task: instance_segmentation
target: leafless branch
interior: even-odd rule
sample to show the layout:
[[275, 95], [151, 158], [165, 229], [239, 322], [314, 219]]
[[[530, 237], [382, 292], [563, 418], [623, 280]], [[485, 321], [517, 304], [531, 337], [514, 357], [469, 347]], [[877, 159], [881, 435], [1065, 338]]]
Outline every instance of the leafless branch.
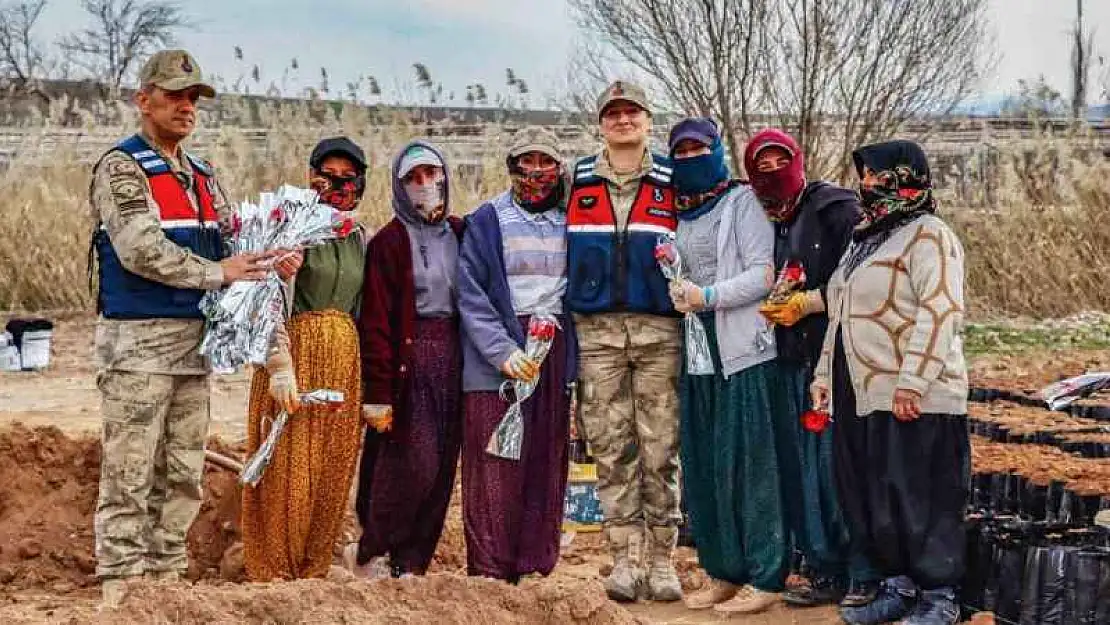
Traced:
[[807, 154], [809, 175], [846, 175], [850, 150], [861, 143], [894, 135], [917, 115], [947, 113], [970, 95], [991, 56], [986, 35], [985, 0], [570, 0], [580, 28], [642, 72], [681, 112], [714, 116], [722, 122], [734, 168], [739, 172], [742, 141], [767, 119], [796, 133]]
[[111, 92], [117, 93], [125, 80], [130, 79], [141, 62], [158, 49], [174, 44], [177, 31], [192, 26], [179, 3], [171, 0], [81, 0], [81, 5], [91, 18], [91, 24], [83, 30], [62, 38], [59, 45], [73, 61], [103, 83]]
[[41, 82], [47, 72], [45, 53], [33, 33], [35, 27], [46, 4], [45, 0], [33, 0], [0, 4], [0, 92], [9, 96], [34, 95], [49, 103], [50, 98], [41, 87]]

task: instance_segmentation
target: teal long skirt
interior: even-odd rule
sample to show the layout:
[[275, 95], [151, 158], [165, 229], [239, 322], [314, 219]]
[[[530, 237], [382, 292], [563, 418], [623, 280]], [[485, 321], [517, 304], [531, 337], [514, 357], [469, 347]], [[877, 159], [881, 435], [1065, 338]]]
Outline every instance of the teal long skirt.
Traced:
[[714, 318], [711, 314], [700, 316], [705, 326], [718, 375], [690, 377], [684, 370], [680, 380], [681, 454], [683, 482], [691, 531], [701, 565], [711, 577], [737, 584], [749, 584], [760, 590], [777, 593], [783, 589], [791, 551], [790, 528], [783, 493], [800, 493], [796, 432], [797, 416], [783, 409], [788, 403], [779, 364], [771, 360], [723, 379], [719, 373], [721, 365]]
[[785, 468], [790, 471], [796, 470], [797, 490], [784, 491], [789, 529], [792, 535], [795, 548], [803, 554], [811, 574], [827, 577], [850, 577], [860, 581], [871, 581], [879, 577], [864, 555], [851, 553], [847, 521], [839, 503], [835, 482], [833, 451], [833, 438], [836, 426], [834, 421], [821, 433], [808, 432], [801, 426], [801, 415], [812, 406], [808, 390], [813, 377], [807, 368], [799, 364], [780, 361], [779, 370], [786, 392], [783, 398], [787, 403], [783, 409], [792, 418], [797, 462]]

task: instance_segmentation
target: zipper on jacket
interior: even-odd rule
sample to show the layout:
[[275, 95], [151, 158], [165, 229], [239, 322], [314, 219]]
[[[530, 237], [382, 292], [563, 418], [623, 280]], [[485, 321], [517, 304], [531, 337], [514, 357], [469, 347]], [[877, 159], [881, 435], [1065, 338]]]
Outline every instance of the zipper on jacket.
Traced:
[[[629, 225], [642, 189], [643, 179], [641, 178], [639, 182], [625, 221], [624, 228], [615, 232], [615, 266], [613, 284], [613, 309], [617, 312], [621, 312], [627, 309], [626, 294], [626, 287], [628, 270], [625, 251], [627, 243]], [[614, 225], [618, 222], [611, 194], [607, 185], [605, 190], [609, 197], [609, 203]]]

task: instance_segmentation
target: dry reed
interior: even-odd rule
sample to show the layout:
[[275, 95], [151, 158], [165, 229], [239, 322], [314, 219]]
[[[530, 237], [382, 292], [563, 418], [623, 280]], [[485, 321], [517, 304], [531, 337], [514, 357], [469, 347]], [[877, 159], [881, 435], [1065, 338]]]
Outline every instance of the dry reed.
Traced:
[[[959, 231], [967, 253], [967, 293], [973, 315], [1062, 316], [1085, 310], [1110, 310], [1110, 288], [1106, 288], [1110, 267], [1110, 162], [1078, 150], [1081, 140], [1046, 137], [1037, 139], [994, 142], [1003, 163], [996, 209], [965, 209], [942, 199], [943, 213]], [[76, 144], [55, 146], [47, 159], [39, 158], [34, 131], [0, 176], [0, 310], [87, 309], [91, 306], [87, 275], [88, 244], [92, 228], [87, 198], [91, 164]], [[418, 128], [404, 119], [373, 120], [366, 111], [350, 107], [335, 116], [312, 103], [267, 107], [260, 113], [266, 132], [260, 143], [223, 117], [217, 140], [207, 145], [206, 154], [217, 166], [220, 179], [236, 202], [283, 183], [305, 185], [307, 153], [319, 138], [342, 131], [366, 148], [372, 166], [360, 216], [370, 227], [379, 227], [391, 217], [388, 165], [396, 149], [417, 136]], [[506, 187], [508, 180], [501, 158], [486, 158], [479, 168], [453, 168], [453, 211], [464, 214]], [[502, 153], [509, 141], [505, 129], [494, 126], [480, 139], [493, 154]], [[135, 119], [122, 108], [111, 131], [122, 137], [136, 128]]]

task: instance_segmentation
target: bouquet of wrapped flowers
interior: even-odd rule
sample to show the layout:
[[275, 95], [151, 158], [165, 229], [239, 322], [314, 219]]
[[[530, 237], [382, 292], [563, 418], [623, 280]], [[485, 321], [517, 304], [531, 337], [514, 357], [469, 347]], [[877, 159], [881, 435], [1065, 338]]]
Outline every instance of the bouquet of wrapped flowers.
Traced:
[[[240, 475], [240, 483], [256, 487], [271, 460], [278, 441], [288, 420], [289, 414], [282, 409], [275, 418], [265, 439], [252, 457], [246, 462]], [[305, 405], [324, 405], [333, 411], [338, 411], [343, 405], [345, 400], [343, 392], [323, 389], [300, 394], [300, 402]]]
[[[715, 371], [706, 331], [701, 321], [695, 313], [689, 312], [684, 315], [684, 326], [686, 353], [686, 373], [690, 375], [712, 375]], [[655, 249], [655, 257], [664, 276], [673, 283], [683, 280], [685, 276], [682, 260], [677, 249], [676, 236], [672, 233], [659, 236]]]
[[[523, 437], [523, 420], [522, 405], [535, 391], [539, 377], [538, 373], [535, 379], [506, 381], [502, 386], [501, 393], [503, 398], [507, 398], [506, 389], [511, 384], [514, 396], [513, 401], [492, 435], [486, 449], [487, 453], [499, 457], [519, 461]], [[531, 317], [524, 350], [526, 355], [539, 365], [543, 363], [554, 341], [556, 330], [560, 327], [556, 318], [549, 314], [536, 314]]]
[[[211, 291], [202, 299], [200, 307], [207, 320], [206, 332], [200, 347], [200, 353], [208, 358], [217, 372], [229, 373], [246, 364], [261, 365], [265, 363], [276, 326], [284, 321], [284, 284], [274, 271], [260, 281], [239, 281], [218, 290]], [[312, 246], [350, 233], [355, 224], [350, 216], [328, 205], [320, 203], [315, 191], [284, 185], [275, 193], [261, 193], [258, 204], [243, 202], [232, 215], [231, 234], [228, 246], [230, 254], [296, 249]]]
[[780, 271], [769, 295], [766, 301], [773, 304], [781, 304], [790, 298], [794, 291], [803, 287], [806, 281], [806, 274], [804, 268], [800, 262], [795, 260], [791, 260], [786, 263]]

